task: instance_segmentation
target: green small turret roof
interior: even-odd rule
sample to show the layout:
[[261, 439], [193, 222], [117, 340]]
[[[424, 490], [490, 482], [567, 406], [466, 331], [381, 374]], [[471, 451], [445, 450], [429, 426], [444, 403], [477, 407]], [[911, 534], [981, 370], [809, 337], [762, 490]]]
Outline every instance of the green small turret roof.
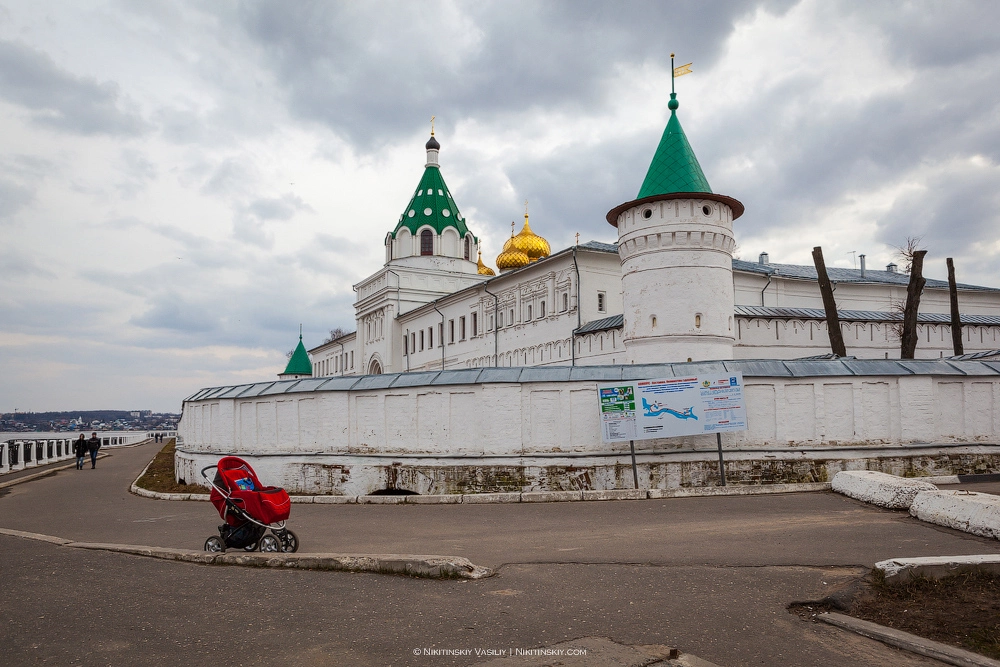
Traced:
[[679, 105], [675, 93], [671, 93], [671, 99], [668, 105], [671, 111], [671, 115], [638, 194], [637, 199], [658, 195], [682, 192], [697, 192], [712, 193], [710, 186], [676, 115], [676, 110]]
[[312, 376], [312, 365], [307, 352], [302, 341], [302, 335], [300, 334], [299, 342], [290, 359], [283, 374], [308, 375]]
[[391, 234], [395, 238], [399, 231], [405, 227], [414, 235], [421, 226], [429, 225], [440, 235], [446, 227], [455, 227], [461, 239], [469, 232], [468, 228], [444, 180], [435, 156], [432, 162], [430, 152], [438, 150], [439, 146], [433, 135], [427, 145], [429, 159], [424, 172], [416, 188], [413, 196], [400, 217], [397, 225]]

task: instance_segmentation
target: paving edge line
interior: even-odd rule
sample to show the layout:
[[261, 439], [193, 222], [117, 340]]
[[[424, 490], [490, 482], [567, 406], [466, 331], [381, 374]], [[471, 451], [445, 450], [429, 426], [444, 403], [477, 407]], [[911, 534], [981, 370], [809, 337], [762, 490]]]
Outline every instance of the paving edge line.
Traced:
[[[440, 504], [486, 504], [634, 500], [698, 497], [763, 495], [825, 491], [831, 490], [831, 482], [813, 483], [757, 485], [714, 487], [687, 487], [667, 489], [633, 490], [635, 489], [498, 493], [382, 496], [377, 495], [347, 496], [322, 495], [314, 496], [291, 495], [291, 502], [295, 504], [362, 504], [395, 505]], [[150, 465], [148, 464], [130, 486], [130, 492], [138, 496], [152, 499], [174, 501], [209, 501], [209, 494], [198, 493], [184, 494], [155, 492], [136, 486]]]
[[[8, 488], [19, 484], [39, 479], [76, 466], [75, 460], [74, 462], [63, 465], [45, 469], [38, 472], [5, 482], [0, 482], [0, 489]], [[110, 453], [98, 454], [98, 460], [102, 459], [111, 455]]]
[[968, 651], [874, 623], [841, 614], [831, 612], [817, 615], [817, 619], [823, 622], [896, 647], [950, 664], [965, 667], [1000, 667], [999, 661]]
[[45, 542], [72, 548], [107, 551], [168, 560], [210, 565], [229, 565], [288, 569], [382, 573], [439, 579], [482, 579], [494, 575], [493, 569], [473, 564], [468, 558], [436, 555], [382, 554], [337, 554], [331, 553], [279, 554], [244, 552], [212, 553], [194, 550], [121, 544], [76, 542], [62, 538], [18, 530], [0, 528], [0, 534]]

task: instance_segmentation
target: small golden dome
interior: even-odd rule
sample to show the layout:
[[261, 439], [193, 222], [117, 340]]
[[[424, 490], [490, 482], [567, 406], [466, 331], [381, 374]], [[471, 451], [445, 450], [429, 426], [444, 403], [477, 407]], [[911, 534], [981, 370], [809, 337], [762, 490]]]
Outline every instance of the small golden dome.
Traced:
[[519, 268], [527, 265], [530, 261], [528, 255], [521, 251], [514, 248], [509, 248], [498, 255], [496, 262], [497, 268], [502, 271]]
[[546, 239], [533, 233], [529, 225], [529, 217], [526, 212], [524, 225], [520, 233], [513, 237], [510, 242], [513, 249], [519, 250], [528, 256], [530, 263], [550, 255], [550, 246]]
[[484, 264], [481, 257], [481, 251], [479, 251], [478, 260], [477, 265], [478, 267], [477, 271], [479, 275], [496, 276], [495, 272], [489, 267]]

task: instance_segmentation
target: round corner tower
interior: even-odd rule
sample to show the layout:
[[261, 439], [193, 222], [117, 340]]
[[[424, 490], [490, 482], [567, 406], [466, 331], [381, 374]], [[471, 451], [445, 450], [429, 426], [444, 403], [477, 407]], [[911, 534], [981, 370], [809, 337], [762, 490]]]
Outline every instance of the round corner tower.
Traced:
[[610, 210], [606, 220], [618, 229], [622, 276], [624, 325], [622, 338], [631, 363], [661, 363], [733, 358], [734, 337], [734, 289], [732, 273], [733, 221], [745, 212], [742, 204], [733, 198], [713, 193], [677, 118], [677, 94], [671, 93], [669, 120], [637, 198]]

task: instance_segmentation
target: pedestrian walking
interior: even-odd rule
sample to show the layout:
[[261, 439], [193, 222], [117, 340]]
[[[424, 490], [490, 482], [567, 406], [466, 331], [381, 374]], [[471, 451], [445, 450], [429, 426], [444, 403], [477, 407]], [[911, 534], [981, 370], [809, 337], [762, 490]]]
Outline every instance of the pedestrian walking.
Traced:
[[88, 449], [92, 465], [92, 469], [96, 468], [97, 453], [101, 446], [101, 441], [98, 437], [96, 432], [93, 432], [92, 436], [87, 442]]
[[76, 457], [76, 469], [80, 470], [83, 469], [84, 462], [88, 451], [88, 445], [85, 434], [81, 433], [74, 444], [74, 453]]

